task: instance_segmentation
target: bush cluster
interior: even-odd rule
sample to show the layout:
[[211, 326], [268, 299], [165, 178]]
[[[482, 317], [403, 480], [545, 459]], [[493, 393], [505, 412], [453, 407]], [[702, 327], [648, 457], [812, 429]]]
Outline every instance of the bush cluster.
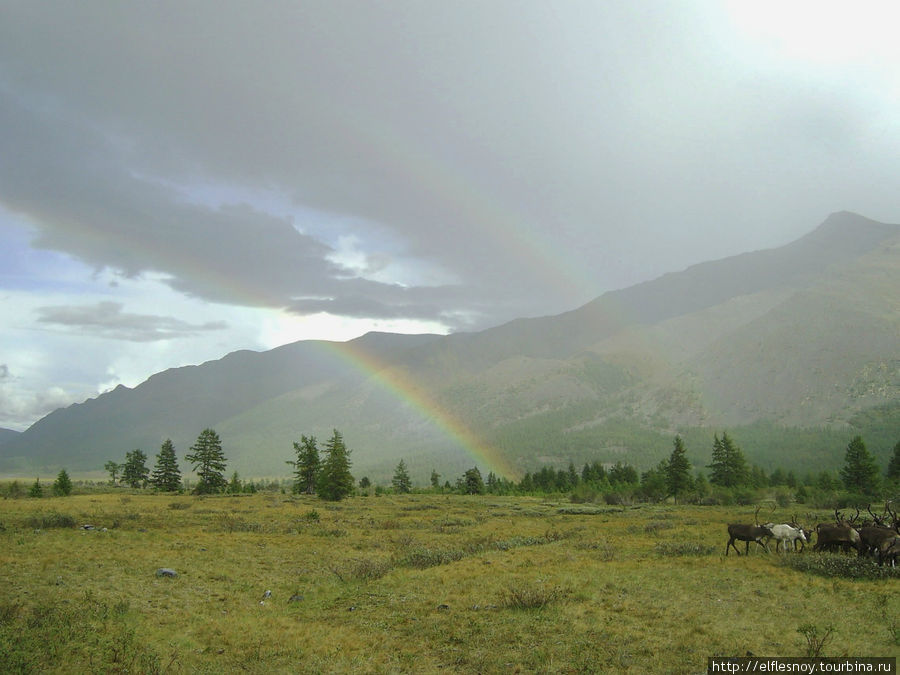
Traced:
[[813, 553], [808, 555], [798, 556], [784, 556], [782, 564], [798, 571], [811, 573], [826, 577], [837, 577], [851, 579], [877, 579], [900, 578], [900, 568], [892, 568], [888, 566], [880, 566], [871, 559], [853, 556]]

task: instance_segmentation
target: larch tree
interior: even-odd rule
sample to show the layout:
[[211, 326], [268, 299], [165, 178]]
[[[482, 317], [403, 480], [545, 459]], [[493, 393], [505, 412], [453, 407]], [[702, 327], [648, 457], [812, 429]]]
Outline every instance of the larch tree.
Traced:
[[39, 478], [36, 478], [29, 491], [28, 496], [32, 498], [43, 498], [43, 487], [41, 486]]
[[466, 494], [485, 494], [485, 487], [481, 473], [477, 466], [464, 472], [462, 479], [459, 481], [462, 491]]
[[404, 461], [402, 458], [395, 470], [392, 480], [393, 489], [398, 493], [409, 493], [411, 490], [411, 480]]
[[321, 462], [315, 436], [308, 437], [302, 434], [300, 443], [294, 442], [293, 445], [297, 459], [287, 462], [294, 466], [294, 482], [292, 490], [295, 493], [314, 494], [316, 490], [316, 484]]
[[749, 471], [742, 451], [727, 434], [723, 433], [721, 440], [715, 434], [711, 464], [707, 466], [711, 471], [709, 482], [715, 485], [732, 488], [746, 484], [749, 478]]
[[845, 455], [845, 464], [840, 473], [844, 486], [848, 491], [860, 494], [873, 495], [879, 490], [879, 471], [874, 458], [867, 449], [861, 436], [856, 435], [849, 443]]
[[172, 440], [168, 439], [162, 443], [160, 452], [157, 456], [157, 462], [151, 476], [150, 483], [159, 490], [169, 492], [178, 491], [181, 487], [181, 474], [179, 469]]
[[665, 466], [665, 473], [667, 492], [674, 497], [676, 503], [679, 494], [683, 494], [691, 489], [693, 483], [690, 471], [691, 467], [686, 455], [686, 450], [680, 435], [676, 435], [673, 442], [674, 448], [671, 454], [668, 462]]
[[900, 481], [900, 442], [899, 440], [893, 449], [893, 453], [888, 465], [886, 474], [888, 479], [894, 481]]
[[209, 494], [223, 491], [227, 484], [224, 474], [226, 467], [226, 460], [219, 437], [213, 429], [207, 428], [200, 435], [194, 445], [190, 448], [191, 452], [185, 455], [185, 459], [190, 462], [199, 479], [195, 491], [199, 494]]
[[72, 483], [68, 474], [64, 468], [59, 473], [52, 487], [52, 491], [55, 496], [67, 496], [71, 494], [72, 488]]
[[126, 453], [126, 459], [125, 464], [121, 466], [122, 472], [122, 480], [129, 486], [133, 488], [140, 488], [145, 486], [149, 479], [150, 470], [146, 465], [147, 456], [140, 449], [136, 449]]
[[325, 456], [318, 474], [317, 491], [320, 498], [330, 501], [338, 501], [351, 494], [354, 488], [354, 479], [350, 471], [350, 450], [347, 449], [342, 436], [338, 430], [334, 429], [333, 437], [327, 441], [325, 447]]

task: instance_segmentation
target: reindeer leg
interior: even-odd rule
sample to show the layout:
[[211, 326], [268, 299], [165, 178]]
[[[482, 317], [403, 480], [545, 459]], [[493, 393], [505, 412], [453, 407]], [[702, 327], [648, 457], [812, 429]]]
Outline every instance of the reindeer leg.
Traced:
[[729, 548], [734, 548], [736, 552], [736, 553], [739, 557], [740, 555], [739, 551], [734, 544], [734, 537], [730, 538], [727, 545], [726, 546], [726, 550], [725, 554], [727, 558], [729, 552]]

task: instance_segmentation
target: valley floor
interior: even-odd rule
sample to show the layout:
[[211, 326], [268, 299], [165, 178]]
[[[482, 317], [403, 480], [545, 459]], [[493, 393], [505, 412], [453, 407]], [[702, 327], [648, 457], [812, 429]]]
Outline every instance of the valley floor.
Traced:
[[[645, 506], [640, 508], [586, 507], [535, 498], [444, 495], [399, 495], [356, 497], [337, 503], [281, 494], [199, 497], [115, 493], [62, 498], [2, 500], [0, 507], [0, 672], [363, 672], [585, 672], [702, 673], [710, 656], [806, 656], [822, 642], [820, 656], [900, 656], [900, 577], [862, 580], [812, 575], [783, 564], [774, 552], [724, 557], [728, 522], [753, 522], [754, 507]], [[172, 568], [177, 577], [157, 576], [159, 568]]]

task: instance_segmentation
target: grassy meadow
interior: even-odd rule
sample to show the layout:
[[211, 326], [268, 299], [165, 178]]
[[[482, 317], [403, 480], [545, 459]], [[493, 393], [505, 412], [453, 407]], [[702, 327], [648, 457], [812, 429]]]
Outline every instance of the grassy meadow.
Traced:
[[[584, 672], [705, 673], [706, 657], [718, 655], [825, 656], [895, 656], [900, 654], [900, 576], [861, 579], [818, 574], [784, 564], [779, 555], [752, 550], [748, 557], [724, 556], [727, 522], [753, 522], [754, 508], [677, 506], [589, 507], [538, 498], [424, 494], [354, 497], [337, 503], [275, 493], [207, 498], [117, 492], [42, 499], [0, 500], [0, 670], [4, 672], [455, 672]], [[156, 576], [159, 568], [174, 568], [178, 577]], [[759, 518], [787, 520], [791, 514], [775, 512]]]

